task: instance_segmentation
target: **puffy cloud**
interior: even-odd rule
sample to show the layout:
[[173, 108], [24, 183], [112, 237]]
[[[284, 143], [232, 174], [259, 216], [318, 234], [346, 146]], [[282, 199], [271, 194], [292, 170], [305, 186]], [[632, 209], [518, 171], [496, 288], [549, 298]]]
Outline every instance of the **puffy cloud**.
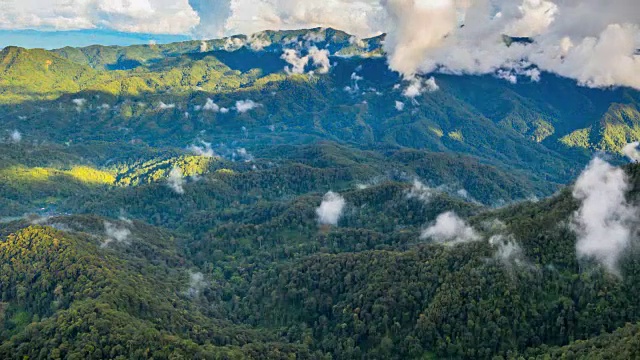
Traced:
[[265, 30], [310, 28], [319, 27], [329, 27], [343, 30], [349, 33], [364, 37], [380, 32], [378, 24], [384, 20], [384, 12], [379, 0], [327, 0], [320, 2], [312, 0], [293, 1], [289, 0], [233, 0], [230, 5], [231, 15], [225, 22], [225, 33], [253, 33]]
[[254, 156], [250, 153], [244, 148], [238, 148], [240, 149], [233, 150], [231, 156], [232, 161], [236, 161], [237, 160], [246, 162], [250, 162], [254, 160]]
[[187, 149], [196, 155], [205, 157], [210, 158], [214, 157], [215, 155], [210, 143], [203, 141], [200, 143], [204, 146], [190, 145]]
[[158, 109], [162, 110], [173, 109], [177, 106], [176, 105], [172, 103], [170, 104], [165, 104], [164, 102], [160, 101], [158, 105]]
[[17, 130], [15, 130], [11, 132], [10, 137], [11, 142], [16, 143], [17, 143], [21, 142], [22, 138], [22, 134]]
[[431, 93], [439, 90], [439, 87], [436, 82], [434, 77], [430, 77], [426, 81], [419, 77], [415, 76], [410, 79], [409, 85], [403, 92], [403, 96], [413, 99], [420, 95], [425, 91]]
[[105, 28], [126, 32], [131, 32], [165, 34], [182, 34], [189, 33], [200, 21], [198, 14], [190, 5], [188, 0], [54, 0], [45, 2], [37, 0], [4, 0], [3, 5], [3, 10], [0, 14], [0, 29], [26, 29], [30, 28], [54, 30], [67, 30]]
[[626, 195], [630, 188], [627, 176], [622, 169], [614, 167], [602, 159], [596, 158], [588, 166], [575, 183], [573, 191], [574, 198], [580, 201], [580, 207], [573, 216], [573, 228], [577, 235], [576, 251], [579, 258], [593, 258], [614, 274], [618, 273], [617, 266], [619, 259], [631, 241], [632, 233], [632, 223], [638, 210], [627, 202]]
[[104, 221], [104, 230], [107, 237], [101, 245], [104, 248], [115, 241], [118, 243], [129, 244], [130, 242], [131, 231], [129, 229], [107, 221]]
[[316, 213], [318, 217], [318, 221], [320, 224], [337, 226], [339, 220], [342, 215], [346, 202], [344, 198], [340, 195], [331, 191], [329, 191], [324, 195], [323, 200], [320, 205], [316, 210]]
[[293, 49], [285, 49], [281, 57], [284, 60], [292, 66], [286, 67], [285, 70], [287, 73], [298, 74], [303, 74], [307, 65], [309, 61], [309, 56], [303, 56], [305, 57], [300, 56], [299, 52]]
[[403, 102], [399, 101], [395, 101], [395, 107], [397, 111], [403, 111], [405, 107], [405, 104]]
[[293, 49], [285, 49], [280, 59], [282, 59], [292, 66], [285, 67], [285, 71], [290, 74], [303, 74], [310, 62], [316, 68], [315, 71], [320, 74], [325, 74], [329, 72], [331, 65], [329, 57], [329, 51], [325, 49], [319, 49], [313, 46], [308, 49], [308, 54], [304, 56], [301, 56], [300, 52]]
[[168, 178], [167, 183], [170, 188], [178, 194], [184, 194], [184, 186], [185, 182], [182, 171], [179, 167], [174, 167], [170, 172]]
[[635, 162], [640, 162], [640, 152], [638, 149], [639, 145], [640, 147], [640, 142], [635, 142], [628, 144], [624, 147], [622, 151], [625, 156], [627, 156], [630, 161]]
[[207, 111], [218, 112], [220, 111], [220, 107], [215, 103], [214, 103], [212, 99], [208, 98], [204, 106], [202, 106], [202, 110]]
[[[640, 88], [640, 58], [635, 52], [640, 46], [640, 12], [634, 0], [624, 0], [607, 4], [594, 0], [515, 0], [440, 0], [436, 1], [416, 0], [387, 0], [382, 2], [388, 15], [385, 29], [389, 32], [385, 44], [390, 67], [408, 77], [418, 73], [440, 72], [456, 74], [483, 74], [500, 72], [500, 77], [515, 83], [521, 74], [535, 81], [539, 79], [539, 70], [532, 72], [529, 66], [536, 66], [540, 69], [578, 80], [583, 86], [602, 87], [622, 85]], [[532, 44], [515, 43], [505, 44], [503, 35], [534, 38]]]
[[264, 48], [268, 47], [273, 43], [262, 33], [258, 33], [250, 36], [248, 43], [251, 49], [255, 51], [259, 51], [264, 50]]
[[257, 103], [252, 100], [246, 99], [248, 100], [240, 100], [236, 102], [235, 106], [235, 110], [239, 113], [245, 113], [256, 108], [261, 106], [261, 104]]
[[437, 242], [451, 244], [456, 244], [480, 240], [480, 237], [473, 228], [468, 225], [453, 212], [447, 212], [438, 216], [434, 224], [433, 224], [422, 232], [421, 237], [423, 239], [431, 239]]
[[576, 42], [566, 37], [557, 42], [541, 53], [535, 53], [530, 56], [531, 61], [537, 64], [542, 69], [554, 72], [560, 75], [578, 80], [583, 85], [591, 87], [604, 87], [618, 85], [628, 86], [640, 89], [640, 57], [635, 53], [640, 43], [640, 28], [635, 24], [611, 24], [597, 36], [587, 37]]
[[520, 6], [518, 6], [519, 19], [508, 24], [504, 30], [504, 33], [516, 37], [529, 37], [538, 35], [544, 32], [551, 24], [553, 22], [558, 11], [558, 6], [554, 3], [550, 1], [538, 0], [524, 0]]
[[329, 72], [331, 66], [329, 58], [329, 51], [324, 49], [320, 50], [316, 47], [311, 47], [309, 50], [309, 56], [313, 63], [316, 68], [314, 71], [320, 74], [325, 74]]
[[79, 112], [81, 112], [83, 108], [87, 101], [87, 100], [83, 98], [75, 98], [77, 99], [72, 99], [72, 103], [76, 106], [76, 110]]
[[385, 41], [384, 47], [388, 54], [388, 59], [390, 67], [408, 77], [415, 75], [430, 49], [440, 45], [444, 38], [452, 32], [457, 25], [457, 14], [454, 0], [436, 0], [432, 1], [420, 0], [382, 0], [387, 11], [392, 25]]

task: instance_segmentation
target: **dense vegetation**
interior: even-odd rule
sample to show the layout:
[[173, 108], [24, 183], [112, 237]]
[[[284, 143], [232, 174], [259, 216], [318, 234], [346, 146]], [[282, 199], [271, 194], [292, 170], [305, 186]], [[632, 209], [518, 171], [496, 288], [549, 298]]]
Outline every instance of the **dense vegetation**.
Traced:
[[[565, 186], [575, 179], [595, 150], [610, 151], [614, 163], [622, 146], [640, 136], [639, 93], [630, 89], [589, 89], [546, 73], [538, 83], [511, 84], [497, 78], [435, 75], [440, 90], [409, 99], [401, 94], [408, 84], [387, 69], [378, 37], [361, 41], [330, 28], [307, 31], [273, 32], [213, 41], [125, 47], [66, 48], [50, 52], [8, 47], [0, 55], [0, 358], [17, 359], [242, 359], [519, 359], [636, 358], [640, 336], [640, 259], [634, 246], [624, 255], [617, 277], [596, 264], [576, 259], [576, 235], [568, 224], [579, 205]], [[450, 247], [420, 237], [425, 227], [452, 210], [477, 230], [479, 240]], [[290, 46], [304, 53], [312, 45], [330, 50], [332, 66], [328, 74], [290, 74], [284, 71], [283, 48]], [[329, 190], [340, 194], [346, 204], [336, 224], [319, 224], [317, 210]], [[631, 179], [630, 201], [637, 202], [640, 191], [640, 165], [625, 167]], [[512, 245], [508, 254], [492, 237]]]

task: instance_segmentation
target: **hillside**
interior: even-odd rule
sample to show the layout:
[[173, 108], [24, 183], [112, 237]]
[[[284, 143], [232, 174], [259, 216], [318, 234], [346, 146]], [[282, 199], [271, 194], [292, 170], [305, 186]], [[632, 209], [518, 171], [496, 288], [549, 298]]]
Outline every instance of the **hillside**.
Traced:
[[[64, 48], [52, 51], [6, 47], [0, 55], [0, 358], [15, 359], [178, 359], [487, 359], [632, 358], [640, 356], [637, 348], [640, 319], [637, 245], [640, 165], [623, 166], [622, 147], [640, 139], [640, 92], [627, 88], [596, 89], [579, 86], [575, 81], [542, 72], [539, 81], [519, 77], [515, 83], [498, 77], [434, 74], [411, 80], [389, 70], [381, 46], [384, 36], [362, 40], [332, 28], [258, 33], [214, 40], [115, 47]], [[621, 256], [583, 255], [578, 244], [586, 237], [609, 246], [614, 239], [625, 246]], [[590, 212], [582, 209], [595, 202], [597, 209]], [[507, 43], [530, 39], [504, 38]]]

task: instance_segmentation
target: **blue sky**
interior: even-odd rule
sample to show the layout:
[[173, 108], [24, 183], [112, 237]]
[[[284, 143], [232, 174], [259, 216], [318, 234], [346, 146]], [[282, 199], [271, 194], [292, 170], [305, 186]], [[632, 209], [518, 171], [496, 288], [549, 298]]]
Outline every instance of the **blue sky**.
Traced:
[[38, 48], [53, 49], [67, 46], [80, 47], [98, 44], [103, 45], [120, 45], [147, 44], [151, 41], [158, 43], [167, 43], [188, 40], [192, 37], [185, 35], [174, 35], [131, 33], [127, 33], [110, 30], [87, 30], [65, 31], [10, 30], [0, 30], [0, 48], [8, 46], [18, 46], [28, 48]]

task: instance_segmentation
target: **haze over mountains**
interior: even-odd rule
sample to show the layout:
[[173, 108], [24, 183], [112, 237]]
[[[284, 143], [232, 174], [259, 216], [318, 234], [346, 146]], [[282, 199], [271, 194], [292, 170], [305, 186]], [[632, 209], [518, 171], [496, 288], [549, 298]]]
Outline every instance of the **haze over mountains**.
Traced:
[[[0, 358], [33, 358], [461, 358], [632, 358], [638, 355], [638, 308], [637, 201], [640, 168], [634, 164], [616, 167], [638, 157], [634, 141], [640, 140], [640, 92], [630, 87], [598, 88], [545, 71], [534, 64], [477, 75], [455, 75], [442, 70], [424, 75], [390, 70], [383, 35], [364, 39], [334, 29], [318, 28], [309, 30], [268, 31], [249, 36], [158, 45], [69, 47], [51, 51], [7, 47], [0, 51], [0, 305]], [[534, 48], [536, 39], [504, 36], [501, 47]]]

